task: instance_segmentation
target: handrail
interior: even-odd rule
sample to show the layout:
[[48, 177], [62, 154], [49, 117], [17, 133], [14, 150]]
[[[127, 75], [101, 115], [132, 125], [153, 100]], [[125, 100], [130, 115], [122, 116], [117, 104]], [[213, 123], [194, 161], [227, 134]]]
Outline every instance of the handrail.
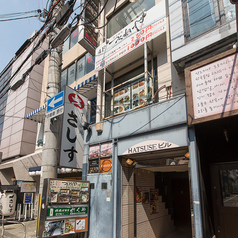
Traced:
[[[26, 238], [26, 227], [24, 223], [22, 222], [15, 221], [11, 221], [3, 220], [4, 223], [9, 223], [18, 224], [22, 224], [24, 228], [24, 234], [23, 238]], [[4, 232], [4, 228], [2, 228], [2, 237], [4, 234], [3, 235]], [[3, 227], [3, 224], [2, 225]]]

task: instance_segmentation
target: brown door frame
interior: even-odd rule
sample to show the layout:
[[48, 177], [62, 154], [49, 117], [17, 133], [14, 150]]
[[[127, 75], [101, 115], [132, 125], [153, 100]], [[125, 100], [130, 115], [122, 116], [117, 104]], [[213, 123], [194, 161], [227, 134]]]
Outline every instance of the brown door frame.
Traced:
[[226, 238], [225, 227], [222, 218], [222, 212], [221, 212], [223, 208], [222, 194], [220, 182], [220, 175], [219, 171], [221, 170], [238, 169], [238, 162], [229, 162], [227, 163], [220, 163], [212, 164], [210, 165], [211, 185], [212, 198], [213, 214], [214, 219], [215, 233], [217, 238]]

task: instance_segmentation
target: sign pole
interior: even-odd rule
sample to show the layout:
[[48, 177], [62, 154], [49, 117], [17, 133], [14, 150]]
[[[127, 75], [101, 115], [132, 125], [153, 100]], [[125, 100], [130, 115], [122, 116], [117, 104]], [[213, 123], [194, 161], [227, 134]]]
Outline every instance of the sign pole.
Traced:
[[[59, 122], [56, 118], [52, 119], [48, 118], [45, 118], [44, 131], [45, 139], [45, 143], [43, 147], [42, 159], [41, 172], [40, 186], [39, 193], [42, 194], [43, 182], [45, 178], [56, 178], [57, 176], [58, 149], [59, 127]], [[61, 71], [62, 55], [62, 44], [53, 50], [52, 48], [49, 58], [48, 76], [47, 91], [46, 95], [50, 98], [57, 94], [60, 90]], [[62, 3], [56, 5], [52, 12], [54, 17], [57, 13], [62, 7], [64, 0], [61, 0]], [[60, 30], [59, 28], [55, 28], [50, 35], [50, 38], [53, 39], [57, 34]], [[54, 0], [52, 6], [58, 2]]]

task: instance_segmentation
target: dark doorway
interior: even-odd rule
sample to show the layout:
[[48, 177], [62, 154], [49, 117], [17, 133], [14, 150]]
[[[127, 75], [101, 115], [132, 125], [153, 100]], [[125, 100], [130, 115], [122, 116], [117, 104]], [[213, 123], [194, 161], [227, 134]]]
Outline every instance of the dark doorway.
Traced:
[[213, 205], [213, 209], [215, 228], [215, 233], [218, 238], [224, 238], [237, 237], [238, 231], [238, 227], [237, 223], [238, 219], [238, 163], [234, 163], [227, 163], [215, 164], [211, 165], [211, 185]]
[[155, 173], [155, 177], [156, 187], [161, 191], [163, 199], [170, 214], [174, 224], [176, 232], [171, 235], [173, 236], [167, 236], [175, 238], [177, 237], [190, 238], [192, 237], [191, 217], [190, 200], [190, 188], [189, 184], [188, 171], [184, 172], [159, 172]]

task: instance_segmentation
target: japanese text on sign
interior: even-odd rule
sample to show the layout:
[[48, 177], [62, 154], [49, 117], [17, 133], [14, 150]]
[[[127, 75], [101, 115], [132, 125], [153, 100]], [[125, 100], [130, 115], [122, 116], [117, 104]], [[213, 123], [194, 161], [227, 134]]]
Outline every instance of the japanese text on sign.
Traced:
[[194, 118], [196, 119], [208, 116], [233, 110], [238, 109], [238, 87], [237, 83], [238, 77], [238, 65], [237, 54], [233, 55], [217, 61], [195, 70], [191, 71], [192, 90], [193, 96]]

